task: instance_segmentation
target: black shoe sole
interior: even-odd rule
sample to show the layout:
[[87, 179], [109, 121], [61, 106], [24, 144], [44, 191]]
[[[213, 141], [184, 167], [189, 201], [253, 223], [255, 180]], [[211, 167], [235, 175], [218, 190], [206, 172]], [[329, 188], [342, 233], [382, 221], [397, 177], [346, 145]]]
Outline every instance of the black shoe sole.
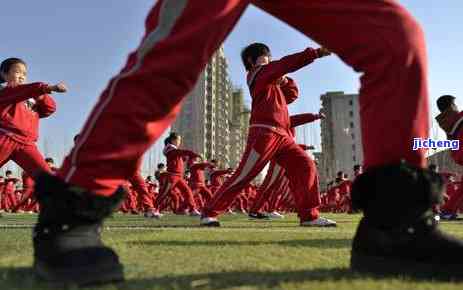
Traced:
[[202, 227], [218, 227], [222, 226], [220, 224], [220, 222], [209, 222], [211, 223], [201, 224], [199, 225]]
[[58, 269], [49, 267], [44, 263], [37, 261], [34, 264], [34, 271], [38, 279], [56, 284], [76, 284], [79, 286], [87, 286], [121, 282], [124, 281], [123, 264], [114, 264], [98, 265], [93, 267], [71, 268], [66, 269], [60, 268]]
[[449, 279], [456, 280], [454, 279], [463, 280], [463, 271], [461, 264], [447, 265], [441, 263], [437, 264], [422, 263], [405, 259], [389, 258], [367, 255], [353, 251], [351, 255], [350, 266], [351, 270], [361, 273], [365, 273], [383, 276], [407, 276], [424, 279]]

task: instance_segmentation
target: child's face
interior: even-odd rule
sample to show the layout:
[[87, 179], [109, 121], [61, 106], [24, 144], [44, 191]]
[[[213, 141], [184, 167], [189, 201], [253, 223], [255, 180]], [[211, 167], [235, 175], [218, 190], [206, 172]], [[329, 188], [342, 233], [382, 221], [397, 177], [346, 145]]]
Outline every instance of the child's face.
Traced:
[[21, 63], [17, 63], [13, 65], [12, 65], [10, 69], [4, 76], [5, 79], [9, 85], [13, 85], [14, 86], [24, 84], [27, 80], [27, 69], [25, 65]]
[[178, 148], [181, 144], [182, 140], [180, 136], [179, 136], [175, 139], [173, 139], [173, 145], [177, 146]]
[[261, 65], [265, 65], [269, 63], [270, 63], [272, 58], [270, 53], [263, 55], [258, 57], [256, 61], [256, 66]]

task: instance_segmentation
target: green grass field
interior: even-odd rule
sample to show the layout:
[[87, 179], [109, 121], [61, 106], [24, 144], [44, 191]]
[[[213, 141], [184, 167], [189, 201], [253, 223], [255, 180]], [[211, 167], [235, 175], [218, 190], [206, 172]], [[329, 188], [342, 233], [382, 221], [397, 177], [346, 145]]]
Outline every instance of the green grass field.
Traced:
[[[95, 287], [95, 289], [244, 289], [353, 289], [463, 289], [463, 283], [421, 280], [404, 277], [382, 277], [366, 276], [351, 272], [348, 267], [349, 263], [351, 240], [360, 215], [335, 214], [327, 216], [338, 222], [338, 228], [316, 229], [299, 227], [295, 215], [276, 221], [250, 221], [244, 215], [227, 215], [222, 218], [223, 227], [211, 229], [198, 227], [198, 218], [168, 215], [160, 221], [144, 219], [140, 216], [127, 216], [117, 215], [105, 223], [106, 229], [103, 235], [105, 242], [116, 249], [125, 267], [126, 283]], [[0, 290], [21, 289], [33, 290], [38, 289], [57, 289], [57, 287], [36, 281], [31, 270], [32, 258], [31, 229], [36, 217], [35, 215], [5, 215], [0, 220]], [[443, 223], [445, 229], [463, 238], [463, 222]]]

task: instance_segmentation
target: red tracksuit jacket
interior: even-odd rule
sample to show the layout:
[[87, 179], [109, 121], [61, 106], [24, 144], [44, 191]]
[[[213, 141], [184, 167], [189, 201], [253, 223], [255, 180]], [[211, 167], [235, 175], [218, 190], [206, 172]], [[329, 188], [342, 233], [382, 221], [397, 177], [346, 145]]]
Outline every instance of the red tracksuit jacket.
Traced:
[[206, 162], [202, 162], [204, 163], [197, 163], [190, 166], [190, 172], [191, 176], [190, 179], [192, 184], [197, 184], [204, 185], [206, 184], [204, 170], [207, 168], [214, 168], [213, 164]]
[[16, 184], [19, 180], [16, 178], [6, 178], [5, 181], [4, 193], [7, 194], [13, 194], [15, 191], [15, 186]]
[[223, 182], [222, 177], [225, 175], [230, 173], [232, 171], [229, 169], [225, 169], [227, 170], [216, 170], [212, 172], [210, 178], [211, 186], [221, 186]]
[[[42, 83], [32, 83], [13, 87], [6, 86], [0, 87], [0, 132], [9, 136], [16, 141], [23, 143], [27, 143], [36, 142], [38, 138], [39, 119], [47, 117], [56, 111], [56, 104], [52, 97], [46, 94], [50, 93], [46, 84]], [[37, 100], [38, 97], [44, 95], [44, 99]]]
[[252, 99], [252, 105], [250, 125], [263, 125], [273, 127], [277, 130], [285, 134], [289, 134], [291, 125], [287, 105], [294, 101], [298, 95], [298, 91], [296, 83], [289, 77], [286, 84], [281, 86], [277, 84], [278, 80], [287, 73], [294, 72], [312, 62], [319, 57], [318, 50], [308, 48], [302, 52], [287, 56], [277, 61], [273, 61], [266, 65], [259, 66], [248, 73], [247, 81]]
[[171, 174], [182, 176], [183, 176], [184, 170], [184, 158], [189, 157], [189, 158], [193, 158], [198, 156], [197, 154], [191, 151], [178, 149], [175, 145], [169, 144], [164, 148], [163, 152], [166, 157], [167, 161], [167, 171]]

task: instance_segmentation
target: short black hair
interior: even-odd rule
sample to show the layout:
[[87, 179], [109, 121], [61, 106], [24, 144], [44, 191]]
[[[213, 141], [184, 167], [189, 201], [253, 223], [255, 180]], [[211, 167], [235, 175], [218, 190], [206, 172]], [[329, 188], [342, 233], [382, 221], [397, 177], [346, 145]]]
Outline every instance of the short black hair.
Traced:
[[451, 95], [444, 95], [440, 97], [439, 97], [436, 103], [437, 103], [437, 106], [441, 113], [445, 111], [453, 104], [454, 104], [455, 97]]
[[435, 164], [430, 164], [428, 167], [428, 169], [434, 172], [438, 171], [437, 170], [437, 165]]
[[8, 170], [4, 173], [7, 175], [12, 174], [12, 171]]
[[[259, 57], [263, 55], [270, 54], [270, 48], [266, 45], [262, 43], [252, 43], [244, 48], [241, 53], [242, 62], [245, 67], [247, 71], [251, 70], [256, 61]], [[250, 60], [251, 62], [248, 61]]]
[[165, 166], [165, 164], [163, 163], [158, 163], [157, 167], [158, 169], [166, 167]]
[[357, 164], [355, 166], [354, 164], [353, 170], [356, 171], [361, 169], [361, 165]]
[[13, 65], [20, 63], [26, 66], [26, 62], [19, 58], [16, 58], [12, 57], [14, 58], [9, 58], [3, 61], [0, 65], [0, 84], [5, 82], [7, 81], [3, 78], [3, 74], [7, 74], [10, 70]]
[[338, 170], [337, 175], [339, 178], [341, 176], [342, 178], [343, 172], [344, 171], [339, 171]]
[[171, 144], [173, 140], [178, 138], [179, 137], [181, 136], [179, 134], [175, 132], [171, 132], [169, 136], [164, 140], [164, 144], [166, 145]]
[[54, 163], [54, 159], [50, 157], [47, 157], [45, 160], [45, 162], [50, 163]]

